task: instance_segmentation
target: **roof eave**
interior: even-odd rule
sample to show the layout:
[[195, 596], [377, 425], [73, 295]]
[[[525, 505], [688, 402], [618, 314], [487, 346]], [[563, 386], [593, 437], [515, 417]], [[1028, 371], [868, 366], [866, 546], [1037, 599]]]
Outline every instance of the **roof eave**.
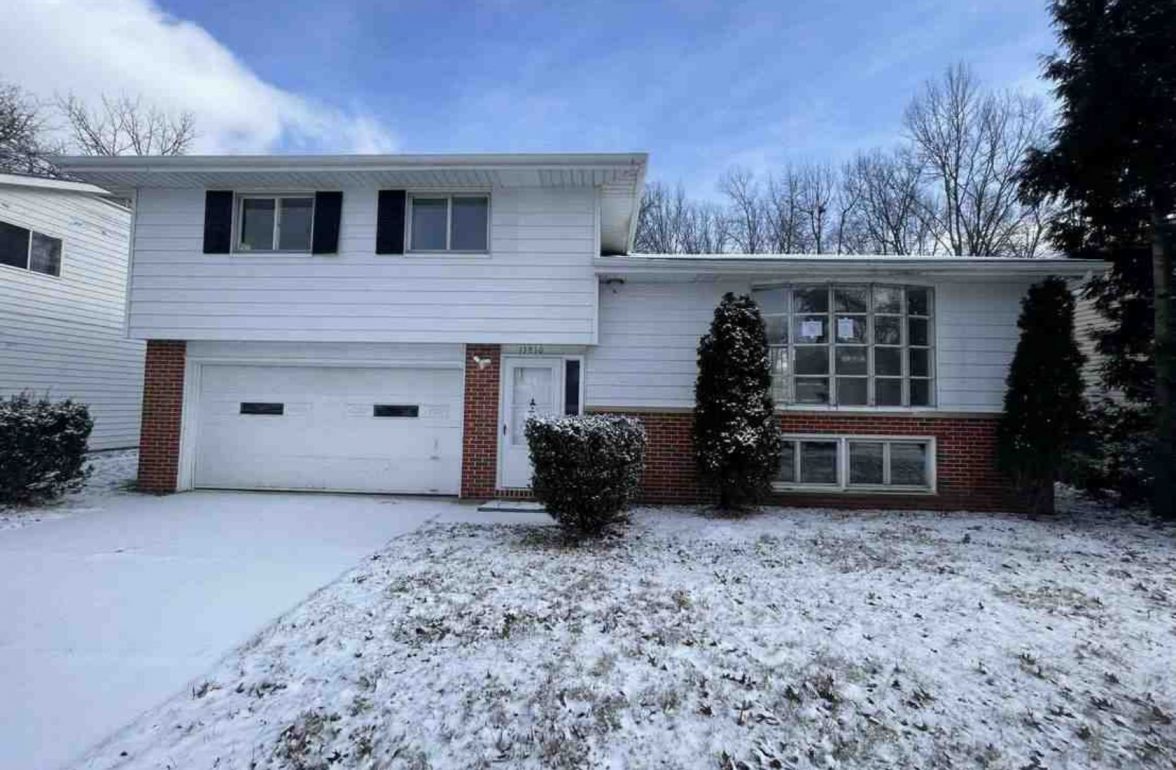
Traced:
[[629, 256], [625, 257], [599, 257], [594, 260], [595, 273], [606, 276], [748, 276], [765, 277], [802, 272], [807, 276], [850, 273], [869, 276], [898, 274], [943, 277], [976, 275], [993, 276], [1057, 276], [1071, 278], [1080, 278], [1107, 271], [1109, 263], [1097, 260], [1047, 259], [888, 257], [865, 259], [859, 257], [741, 258], [737, 257], [691, 258]]

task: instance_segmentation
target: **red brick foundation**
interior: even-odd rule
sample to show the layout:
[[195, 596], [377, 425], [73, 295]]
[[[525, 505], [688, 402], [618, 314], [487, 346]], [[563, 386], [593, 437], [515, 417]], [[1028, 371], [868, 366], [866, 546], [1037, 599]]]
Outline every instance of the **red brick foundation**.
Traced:
[[[499, 393], [501, 350], [499, 345], [467, 345], [465, 349], [464, 413], [461, 498], [494, 498], [497, 470]], [[482, 369], [477, 363], [474, 357], [490, 363]]]
[[[779, 416], [783, 430], [789, 434], [827, 434], [917, 436], [934, 436], [937, 441], [937, 493], [928, 495], [778, 493], [771, 501], [780, 505], [846, 508], [888, 508], [951, 510], [1024, 510], [1024, 503], [1012, 494], [1010, 485], [996, 470], [996, 416], [865, 414], [784, 412]], [[641, 500], [647, 503], [696, 503], [708, 500], [695, 475], [691, 436], [692, 414], [688, 412], [670, 413], [629, 413], [643, 421], [647, 432], [647, 453]]]
[[186, 351], [186, 343], [182, 341], [149, 340], [146, 347], [138, 474], [138, 488], [143, 491], [158, 493], [175, 493], [177, 484]]

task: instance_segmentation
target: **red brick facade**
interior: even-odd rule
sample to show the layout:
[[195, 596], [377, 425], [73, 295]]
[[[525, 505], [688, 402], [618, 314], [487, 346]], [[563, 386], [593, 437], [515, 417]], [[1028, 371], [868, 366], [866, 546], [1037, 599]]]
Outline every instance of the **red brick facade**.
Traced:
[[[490, 498], [495, 496], [496, 475], [497, 469], [499, 392], [501, 357], [501, 348], [497, 345], [467, 345], [465, 349], [464, 414], [463, 446], [461, 480], [461, 498]], [[489, 363], [481, 367], [475, 359]]]
[[[936, 437], [937, 493], [932, 495], [778, 493], [772, 501], [781, 505], [850, 508], [906, 508], [946, 510], [1021, 510], [1025, 506], [1011, 494], [1009, 484], [996, 471], [995, 445], [996, 416], [818, 413], [786, 412], [780, 415], [782, 429], [789, 434], [812, 434], [928, 436]], [[706, 500], [695, 474], [691, 443], [692, 415], [688, 412], [664, 413], [634, 413], [647, 429], [647, 453], [642, 499], [648, 503], [694, 503]]]
[[146, 348], [138, 475], [138, 485], [140, 490], [157, 493], [170, 493], [175, 491], [177, 482], [186, 352], [186, 342], [180, 341], [148, 340]]

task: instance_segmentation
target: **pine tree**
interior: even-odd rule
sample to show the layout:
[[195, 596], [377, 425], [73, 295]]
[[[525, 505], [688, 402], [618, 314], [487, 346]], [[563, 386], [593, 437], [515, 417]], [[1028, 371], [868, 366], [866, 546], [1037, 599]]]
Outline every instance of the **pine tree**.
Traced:
[[1000, 466], [1027, 496], [1035, 513], [1053, 513], [1053, 486], [1073, 456], [1077, 444], [1086, 431], [1086, 408], [1080, 371], [1084, 358], [1077, 345], [1074, 333], [1074, 300], [1065, 282], [1057, 278], [1050, 278], [1031, 287], [1022, 304], [1022, 311], [1018, 323], [1021, 335], [1007, 379], [1008, 388], [998, 429], [998, 459]]
[[1103, 367], [1105, 385], [1125, 396], [1126, 405], [1154, 423], [1153, 439], [1148, 447], [1153, 473], [1152, 510], [1163, 518], [1176, 518], [1176, 325], [1172, 294], [1176, 212], [1176, 85], [1176, 2], [1149, 0], [1054, 0], [1050, 7], [1063, 51], [1046, 60], [1045, 74], [1060, 102], [1059, 121], [1051, 136], [1051, 147], [1029, 153], [1022, 190], [1029, 199], [1057, 198], [1061, 213], [1050, 227], [1054, 246], [1070, 256], [1104, 258], [1114, 263], [1109, 276], [1093, 281], [1090, 290], [1097, 308], [1112, 322], [1112, 328], [1098, 337], [1098, 350], [1108, 359]]
[[749, 296], [726, 293], [715, 311], [709, 332], [701, 338], [698, 349], [698, 374], [695, 389], [693, 440], [698, 470], [702, 482], [716, 493], [722, 510], [736, 510], [759, 501], [769, 491], [781, 450], [781, 436], [770, 391], [771, 375], [768, 343], [763, 319], [756, 304]]

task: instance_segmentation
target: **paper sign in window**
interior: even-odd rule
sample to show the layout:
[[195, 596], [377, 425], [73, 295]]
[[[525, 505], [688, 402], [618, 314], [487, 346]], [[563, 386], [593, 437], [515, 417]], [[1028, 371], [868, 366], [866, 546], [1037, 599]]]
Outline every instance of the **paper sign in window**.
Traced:
[[847, 318], [837, 318], [837, 335], [839, 340], [851, 340], [856, 338], [853, 319]]
[[824, 336], [823, 321], [819, 320], [806, 320], [801, 323], [801, 337], [808, 339], [816, 339]]

